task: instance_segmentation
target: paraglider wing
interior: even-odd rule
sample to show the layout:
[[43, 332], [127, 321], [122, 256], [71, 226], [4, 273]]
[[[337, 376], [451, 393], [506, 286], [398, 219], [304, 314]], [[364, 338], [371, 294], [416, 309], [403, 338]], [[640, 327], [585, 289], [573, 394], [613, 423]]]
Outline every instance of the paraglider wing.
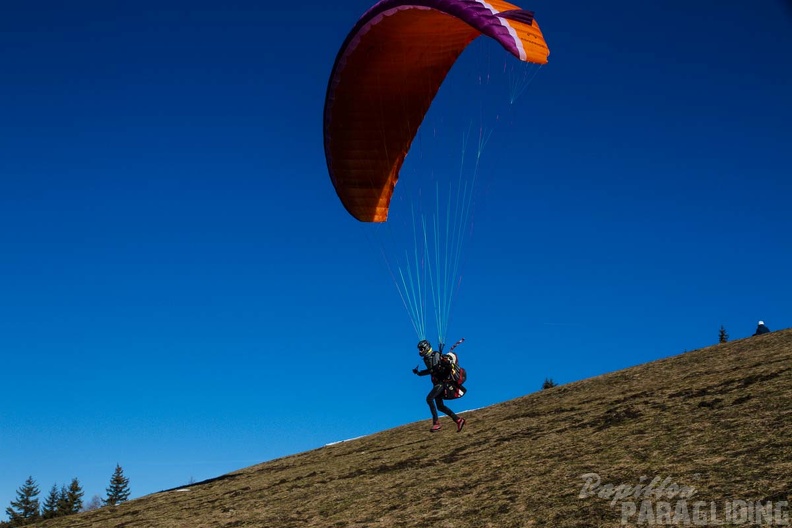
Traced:
[[341, 202], [351, 215], [363, 222], [386, 222], [390, 202], [402, 164], [420, 125], [447, 73], [470, 42], [482, 34], [493, 39], [521, 61], [545, 65], [549, 52], [542, 34], [531, 13], [506, 2], [495, 0], [426, 0], [407, 1], [382, 0], [365, 13], [350, 32], [338, 53], [329, 79], [324, 110], [324, 146], [329, 175]]

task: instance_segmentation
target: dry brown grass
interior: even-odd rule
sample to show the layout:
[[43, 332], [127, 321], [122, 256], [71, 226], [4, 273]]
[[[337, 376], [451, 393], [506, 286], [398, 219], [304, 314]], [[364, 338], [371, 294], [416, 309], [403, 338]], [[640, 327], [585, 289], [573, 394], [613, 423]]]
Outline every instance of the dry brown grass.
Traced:
[[422, 527], [619, 527], [619, 510], [602, 497], [579, 498], [585, 473], [596, 472], [604, 483], [636, 485], [641, 476], [671, 478], [678, 484], [697, 488], [695, 500], [792, 500], [792, 329], [719, 345], [540, 392], [467, 414], [468, 424], [461, 435], [449, 427], [437, 434], [428, 433], [427, 422], [414, 423], [356, 440], [271, 461], [184, 488], [150, 495], [121, 505], [39, 524], [45, 528], [115, 527], [190, 528], [213, 527]]

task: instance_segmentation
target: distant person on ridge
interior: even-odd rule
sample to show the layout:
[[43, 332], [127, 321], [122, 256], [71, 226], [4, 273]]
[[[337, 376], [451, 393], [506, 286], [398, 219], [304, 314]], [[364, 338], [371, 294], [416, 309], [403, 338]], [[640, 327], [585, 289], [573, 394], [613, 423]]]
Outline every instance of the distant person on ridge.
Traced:
[[763, 321], [759, 321], [758, 324], [757, 328], [753, 336], [755, 336], [771, 332], [767, 326], [766, 327]]
[[464, 418], [459, 417], [445, 405], [443, 397], [446, 389], [446, 384], [453, 384], [450, 365], [442, 359], [442, 354], [438, 351], [434, 351], [428, 341], [423, 340], [418, 343], [419, 354], [423, 359], [426, 369], [422, 370], [413, 369], [413, 373], [419, 376], [431, 375], [433, 387], [427, 396], [426, 400], [432, 414], [433, 424], [430, 431], [435, 433], [441, 429], [437, 411], [438, 409], [451, 418], [457, 424], [457, 432], [461, 431], [466, 422]]

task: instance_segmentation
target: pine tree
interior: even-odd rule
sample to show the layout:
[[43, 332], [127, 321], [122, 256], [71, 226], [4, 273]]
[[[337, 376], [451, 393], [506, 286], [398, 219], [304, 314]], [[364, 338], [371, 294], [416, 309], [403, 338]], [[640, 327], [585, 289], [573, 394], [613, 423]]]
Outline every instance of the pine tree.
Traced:
[[42, 518], [47, 519], [53, 518], [57, 516], [58, 505], [60, 498], [60, 493], [56, 484], [53, 485], [49, 493], [45, 499], [42, 506]]
[[719, 333], [719, 343], [724, 343], [728, 342], [729, 337], [723, 325], [721, 325]]
[[118, 463], [110, 482], [110, 486], [106, 489], [107, 493], [107, 497], [103, 500], [104, 504], [114, 506], [126, 501], [130, 495], [129, 484], [129, 479], [123, 475], [123, 470]]
[[58, 485], [54, 483], [50, 489], [49, 495], [44, 499], [44, 503], [41, 507], [41, 517], [45, 519], [51, 519], [55, 517], [55, 513], [58, 507], [58, 499], [61, 495], [58, 495]]
[[58, 517], [67, 515], [69, 511], [68, 500], [68, 491], [65, 485], [61, 487], [58, 496], [56, 511], [56, 515]]
[[10, 503], [11, 505], [6, 510], [11, 526], [22, 526], [33, 523], [40, 518], [38, 495], [40, 491], [31, 475], [25, 482], [24, 485], [17, 490], [17, 500]]
[[84, 493], [77, 478], [73, 478], [68, 488], [64, 486], [61, 491], [61, 499], [59, 503], [59, 511], [60, 515], [69, 515], [80, 512], [82, 508], [82, 498]]
[[553, 378], [546, 378], [544, 382], [543, 381], [542, 390], [543, 390], [555, 387], [558, 385], [551, 379]]

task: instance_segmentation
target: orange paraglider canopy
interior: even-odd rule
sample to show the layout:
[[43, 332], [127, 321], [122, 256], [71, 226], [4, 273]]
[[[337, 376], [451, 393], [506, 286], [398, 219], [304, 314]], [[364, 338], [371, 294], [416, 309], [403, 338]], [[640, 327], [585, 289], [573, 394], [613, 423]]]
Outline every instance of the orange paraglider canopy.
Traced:
[[382, 0], [364, 14], [347, 37], [338, 54], [328, 84], [324, 113], [324, 142], [327, 165], [331, 180], [342, 203], [352, 216], [363, 222], [385, 222], [390, 202], [404, 160], [420, 125], [447, 73], [470, 42], [482, 34], [494, 39], [521, 61], [546, 64], [549, 51], [542, 34], [531, 13], [506, 2], [494, 0], [423, 0], [410, 2]]

